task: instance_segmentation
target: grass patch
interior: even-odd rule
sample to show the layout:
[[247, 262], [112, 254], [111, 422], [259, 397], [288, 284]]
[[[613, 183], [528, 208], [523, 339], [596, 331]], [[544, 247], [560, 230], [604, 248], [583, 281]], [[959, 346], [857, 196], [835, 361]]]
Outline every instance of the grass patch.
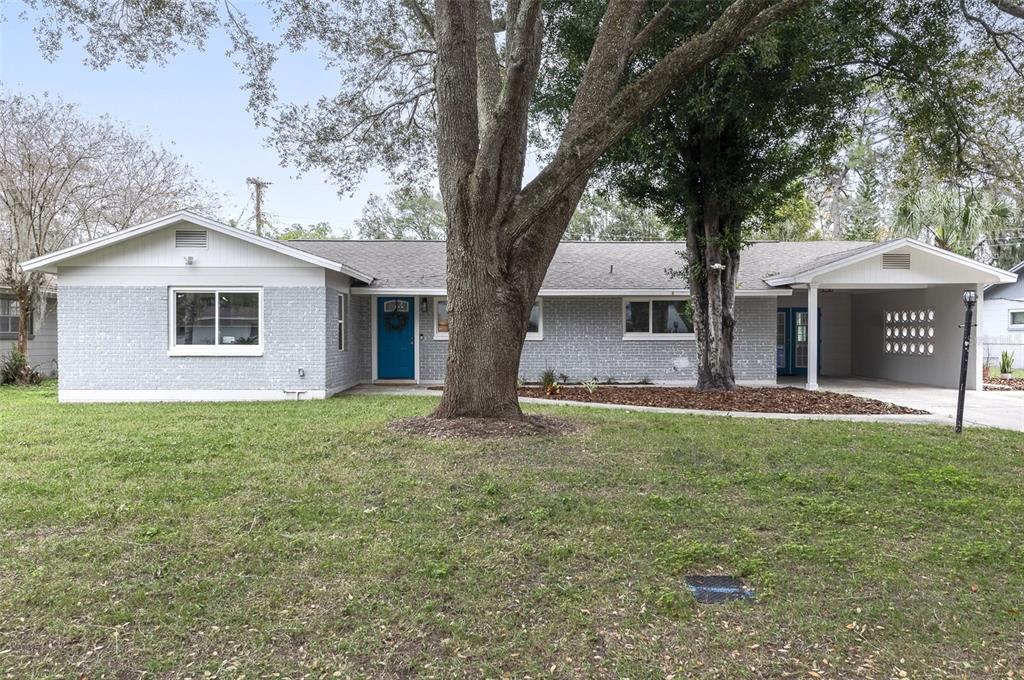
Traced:
[[[436, 402], [428, 397], [342, 397], [321, 402], [181, 405], [58, 405], [54, 385], [0, 390], [0, 668], [11, 677], [266, 676], [576, 676], [683, 677], [872, 676], [951, 677], [1003, 676], [1024, 666], [1023, 543], [1024, 434], [973, 428], [957, 438], [948, 427], [711, 418], [560, 407], [529, 408], [532, 413], [582, 420], [585, 427], [567, 436], [469, 441], [435, 440], [391, 431], [389, 420], [425, 414]], [[757, 591], [758, 601], [710, 608], [693, 604], [682, 577], [691, 572], [742, 574]]]

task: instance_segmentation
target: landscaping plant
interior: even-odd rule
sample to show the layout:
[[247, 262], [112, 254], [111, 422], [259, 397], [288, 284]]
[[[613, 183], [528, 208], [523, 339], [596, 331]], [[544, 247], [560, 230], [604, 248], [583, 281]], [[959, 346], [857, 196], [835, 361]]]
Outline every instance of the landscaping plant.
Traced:
[[10, 353], [5, 356], [0, 364], [0, 384], [34, 385], [41, 383], [41, 375], [32, 367], [28, 363], [26, 355], [18, 349], [17, 345], [13, 345]]
[[1000, 358], [1000, 370], [1001, 378], [1008, 378], [1012, 377], [1015, 354], [1013, 352], [1003, 351]]

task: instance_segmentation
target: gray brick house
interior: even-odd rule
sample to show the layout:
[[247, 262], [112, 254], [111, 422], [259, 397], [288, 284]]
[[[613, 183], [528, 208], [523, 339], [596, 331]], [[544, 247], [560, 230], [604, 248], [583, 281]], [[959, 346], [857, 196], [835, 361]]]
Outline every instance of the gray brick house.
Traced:
[[[362, 383], [443, 381], [448, 325], [445, 284], [445, 243], [427, 241], [275, 241], [187, 212], [180, 212], [24, 263], [23, 267], [56, 275], [60, 300], [57, 317], [61, 401], [232, 400], [324, 398]], [[737, 295], [736, 376], [742, 384], [775, 384], [779, 376], [792, 376], [814, 390], [819, 375], [867, 377], [948, 386], [957, 379], [962, 290], [1013, 280], [1010, 274], [907, 238], [884, 243], [836, 242], [754, 242], [742, 251]], [[521, 362], [522, 378], [534, 381], [548, 368], [573, 380], [693, 384], [696, 360], [686, 282], [667, 273], [681, 266], [680, 242], [564, 242], [558, 249], [535, 304]], [[972, 358], [970, 385], [980, 387], [981, 363]]]

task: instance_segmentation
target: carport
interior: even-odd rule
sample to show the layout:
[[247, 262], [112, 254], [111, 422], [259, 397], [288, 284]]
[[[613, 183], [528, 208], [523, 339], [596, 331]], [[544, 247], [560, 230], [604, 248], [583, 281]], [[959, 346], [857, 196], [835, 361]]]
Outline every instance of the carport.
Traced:
[[[1016, 280], [1013, 274], [911, 239], [901, 239], [880, 244], [872, 244], [817, 261], [806, 270], [781, 273], [764, 279], [771, 286], [792, 288], [793, 296], [779, 299], [777, 311], [777, 362], [779, 375], [806, 376], [806, 389], [818, 389], [819, 375], [837, 378], [856, 377], [949, 388], [958, 386], [964, 315], [963, 290], [977, 290], [976, 324], [981, 317], [982, 291], [985, 285]], [[982, 389], [982, 360], [976, 342], [976, 329], [972, 329], [972, 348], [968, 370], [968, 389]]]

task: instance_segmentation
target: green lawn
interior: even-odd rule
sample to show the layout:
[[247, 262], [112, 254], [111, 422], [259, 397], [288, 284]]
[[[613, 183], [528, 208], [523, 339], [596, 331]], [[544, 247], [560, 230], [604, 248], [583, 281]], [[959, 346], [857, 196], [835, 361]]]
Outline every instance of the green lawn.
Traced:
[[[440, 443], [391, 433], [384, 425], [390, 418], [427, 412], [431, 397], [343, 397], [321, 402], [203, 405], [57, 405], [52, 384], [36, 389], [0, 389], [0, 667], [6, 677], [294, 677], [527, 677], [826, 677], [1005, 677], [1024, 668], [1024, 435], [973, 428], [957, 439], [948, 427], [705, 418], [554, 407], [535, 410], [585, 420], [585, 433], [564, 439]], [[741, 573], [758, 591], [757, 603], [695, 606], [682, 583], [685, 573]]]

